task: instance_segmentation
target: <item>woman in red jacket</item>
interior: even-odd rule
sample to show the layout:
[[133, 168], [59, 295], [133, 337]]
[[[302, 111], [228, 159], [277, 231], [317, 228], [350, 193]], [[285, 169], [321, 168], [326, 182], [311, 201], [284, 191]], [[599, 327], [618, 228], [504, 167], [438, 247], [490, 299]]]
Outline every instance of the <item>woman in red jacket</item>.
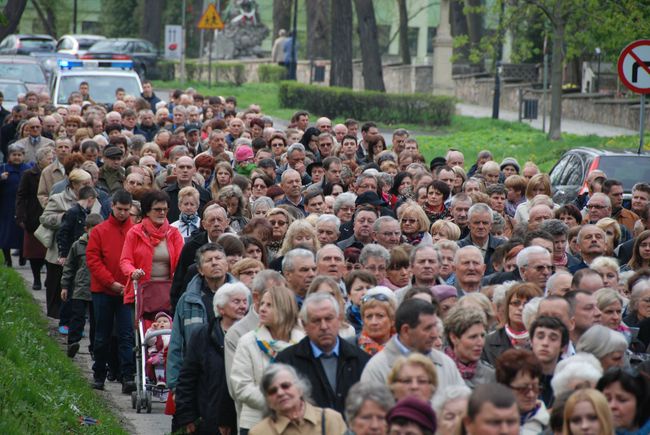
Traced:
[[143, 218], [142, 222], [133, 226], [127, 234], [120, 260], [120, 267], [122, 271], [129, 279], [124, 294], [124, 303], [134, 303], [133, 281], [138, 281], [140, 286], [149, 281], [167, 281], [171, 282], [184, 241], [178, 230], [170, 225], [167, 219], [167, 214], [170, 204], [170, 197], [164, 191], [149, 191], [142, 198], [141, 205]]

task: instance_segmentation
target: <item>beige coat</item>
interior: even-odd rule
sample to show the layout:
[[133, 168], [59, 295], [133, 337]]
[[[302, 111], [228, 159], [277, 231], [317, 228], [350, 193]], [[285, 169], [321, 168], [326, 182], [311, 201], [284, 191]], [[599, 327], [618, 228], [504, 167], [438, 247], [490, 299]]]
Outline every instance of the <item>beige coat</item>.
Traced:
[[25, 150], [25, 162], [36, 161], [36, 151], [42, 147], [47, 146], [54, 147], [54, 141], [48, 138], [41, 136], [40, 137], [39, 143], [35, 146], [31, 144], [30, 137], [28, 136], [16, 141], [15, 143], [23, 146]]
[[43, 208], [45, 208], [54, 185], [65, 178], [65, 171], [62, 163], [58, 161], [55, 161], [49, 165], [42, 171], [37, 192], [37, 197]]
[[[262, 326], [247, 333], [240, 339], [235, 353], [229, 378], [232, 384], [232, 395], [236, 402], [241, 403], [241, 411], [238, 415], [239, 428], [249, 429], [262, 420], [265, 401], [259, 387], [264, 370], [271, 363], [270, 356], [263, 352], [256, 341], [261, 340], [268, 342], [272, 340], [270, 333], [266, 327]], [[278, 352], [289, 346], [298, 342], [305, 336], [304, 332], [298, 328], [294, 328], [291, 333], [291, 343], [281, 342], [275, 347]]]
[[[282, 416], [278, 417], [276, 422], [269, 417], [266, 418], [256, 425], [250, 430], [249, 435], [321, 435], [324, 433], [328, 435], [341, 435], [345, 433], [347, 429], [344, 421], [342, 417], [337, 411], [330, 409], [321, 409], [306, 402], [306, 407], [304, 417], [301, 423], [297, 424]], [[325, 416], [325, 430], [323, 433], [322, 424], [322, 417]]]

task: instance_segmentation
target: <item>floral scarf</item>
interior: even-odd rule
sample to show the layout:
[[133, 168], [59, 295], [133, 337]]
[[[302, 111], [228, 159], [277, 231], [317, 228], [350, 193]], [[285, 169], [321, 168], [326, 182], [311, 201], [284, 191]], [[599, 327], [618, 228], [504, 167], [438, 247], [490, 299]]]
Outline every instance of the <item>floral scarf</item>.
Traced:
[[[372, 356], [384, 349], [384, 345], [377, 343], [375, 340], [368, 336], [365, 330], [362, 330], [357, 340], [360, 349], [369, 355]], [[391, 329], [391, 338], [393, 334], [394, 336], [394, 331]]]
[[160, 227], [156, 227], [153, 223], [149, 218], [145, 217], [142, 222], [142, 226], [144, 233], [148, 236], [149, 240], [153, 247], [156, 247], [161, 241], [165, 239], [170, 226], [166, 218], [164, 222]]
[[414, 246], [418, 245], [422, 240], [424, 237], [425, 233], [423, 230], [422, 232], [418, 232], [411, 235], [406, 235], [407, 243]]
[[267, 328], [263, 326], [261, 326], [255, 329], [255, 337], [258, 348], [269, 357], [271, 363], [273, 363], [278, 353], [297, 342], [292, 336], [289, 342], [272, 339], [271, 335]]
[[466, 363], [461, 362], [451, 347], [452, 346], [447, 346], [444, 350], [445, 354], [451, 358], [454, 362], [463, 379], [466, 380], [471, 380], [475, 376], [478, 364], [478, 361], [466, 364]]
[[277, 241], [268, 241], [266, 245], [266, 246], [269, 251], [275, 255], [278, 253], [282, 245], [283, 241], [284, 240], [281, 240]]

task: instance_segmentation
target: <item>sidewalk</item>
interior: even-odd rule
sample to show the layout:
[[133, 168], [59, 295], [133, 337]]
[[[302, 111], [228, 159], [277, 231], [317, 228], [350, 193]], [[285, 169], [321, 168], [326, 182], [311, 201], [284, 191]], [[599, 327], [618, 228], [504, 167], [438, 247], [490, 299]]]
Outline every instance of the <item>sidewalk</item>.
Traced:
[[[605, 137], [610, 137], [626, 135], [638, 135], [638, 131], [617, 127], [600, 124], [595, 124], [581, 121], [566, 119], [562, 119], [561, 128], [562, 132], [585, 136], [590, 135], [595, 135]], [[492, 108], [461, 103], [456, 104], [457, 114], [467, 116], [478, 118], [492, 117]], [[499, 119], [507, 121], [518, 121], [518, 113], [505, 110], [500, 110], [499, 115]], [[522, 121], [537, 129], [542, 130], [542, 120], [541, 113], [537, 120], [530, 121], [526, 120]], [[546, 131], [548, 132], [551, 117], [547, 117], [546, 122]]]

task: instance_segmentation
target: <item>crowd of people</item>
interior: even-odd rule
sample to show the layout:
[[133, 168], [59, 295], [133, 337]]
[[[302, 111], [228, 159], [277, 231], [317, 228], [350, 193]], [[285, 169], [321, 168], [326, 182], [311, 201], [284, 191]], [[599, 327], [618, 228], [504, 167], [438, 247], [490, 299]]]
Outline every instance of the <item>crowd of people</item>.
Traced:
[[[507, 434], [642, 435], [650, 432], [650, 183], [639, 179], [628, 202], [621, 182], [598, 170], [591, 171], [579, 196], [568, 204], [554, 204], [550, 178], [532, 162], [522, 164], [510, 156], [496, 162], [497, 149], [470, 156], [455, 148], [427, 162], [416, 138], [402, 128], [385, 137], [373, 122], [312, 120], [306, 111], [296, 112], [286, 128], [277, 128], [256, 104], [239, 109], [235, 97], [203, 96], [191, 89], [175, 91], [163, 102], [146, 81], [142, 95], [131, 96], [118, 89], [111, 108], [93, 103], [88, 85], [82, 86], [66, 107], [54, 107], [46, 96], [28, 93], [5, 116], [0, 132], [0, 242], [6, 264], [30, 262], [34, 292], [45, 286], [48, 316], [59, 319], [59, 332], [68, 336], [67, 356], [76, 357], [88, 317], [94, 388], [102, 391], [107, 381], [122, 382], [122, 393], [134, 392], [134, 292], [169, 291], [171, 311], [156, 313], [146, 337], [148, 373], [169, 390], [165, 413], [173, 414], [172, 429], [184, 433], [221, 434]], [[172, 330], [166, 339], [153, 332]]]

